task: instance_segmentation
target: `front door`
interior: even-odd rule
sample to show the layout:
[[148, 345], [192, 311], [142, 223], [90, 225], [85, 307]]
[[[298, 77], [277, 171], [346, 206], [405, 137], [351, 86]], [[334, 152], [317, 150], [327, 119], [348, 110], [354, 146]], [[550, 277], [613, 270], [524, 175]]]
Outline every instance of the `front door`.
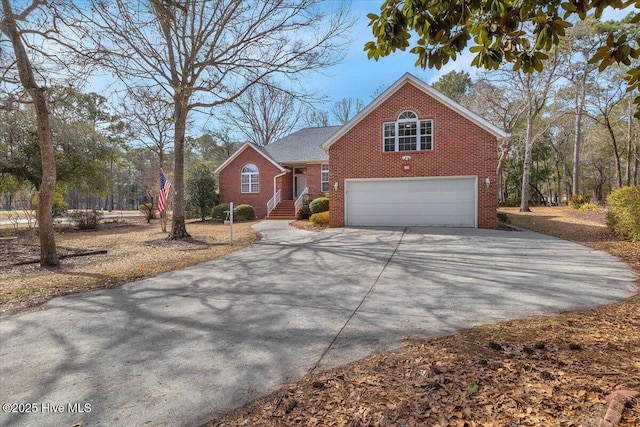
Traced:
[[294, 199], [296, 199], [304, 190], [307, 186], [307, 178], [306, 174], [307, 170], [306, 168], [295, 168], [294, 179]]

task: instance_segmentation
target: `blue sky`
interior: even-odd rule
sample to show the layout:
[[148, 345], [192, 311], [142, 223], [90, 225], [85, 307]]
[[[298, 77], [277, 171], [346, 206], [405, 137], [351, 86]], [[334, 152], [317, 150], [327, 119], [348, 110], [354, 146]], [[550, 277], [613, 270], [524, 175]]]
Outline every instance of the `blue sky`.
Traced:
[[369, 19], [365, 16], [369, 13], [378, 13], [383, 0], [354, 0], [351, 4], [351, 14], [356, 19], [356, 23], [352, 28], [350, 36], [353, 40], [342, 63], [327, 70], [309, 83], [309, 88], [326, 93], [330, 98], [327, 108], [340, 99], [351, 97], [360, 98], [367, 103], [371, 100], [372, 93], [381, 85], [388, 87], [406, 72], [410, 72], [428, 83], [434, 83], [441, 75], [453, 70], [463, 69], [471, 72], [471, 55], [459, 58], [455, 64], [450, 62], [442, 70], [428, 69], [424, 70], [414, 65], [417, 56], [404, 52], [398, 51], [390, 56], [377, 61], [368, 59], [363, 47], [366, 42], [373, 39], [371, 30], [368, 26]]
[[[329, 112], [334, 103], [343, 98], [361, 98], [366, 105], [371, 101], [373, 92], [380, 87], [387, 88], [408, 71], [431, 85], [443, 75], [453, 70], [463, 70], [469, 72], [473, 77], [482, 71], [470, 65], [473, 56], [466, 50], [455, 62], [451, 61], [440, 70], [430, 69], [422, 69], [414, 65], [416, 56], [407, 52], [399, 51], [378, 61], [368, 59], [363, 47], [366, 42], [373, 39], [366, 15], [371, 12], [378, 13], [383, 0], [327, 0], [327, 10], [329, 11], [344, 1], [350, 5], [351, 14], [356, 20], [348, 35], [352, 42], [347, 50], [343, 62], [311, 77], [304, 83], [309, 91], [328, 96], [328, 101], [320, 107]], [[86, 90], [101, 92], [109, 92], [113, 87], [105, 88], [108, 84], [104, 76], [94, 76]], [[201, 121], [196, 119], [196, 126], [191, 133], [197, 134], [207, 128], [216, 127], [212, 120]], [[606, 11], [602, 20], [620, 19], [630, 12], [628, 8], [624, 11]]]
[[[363, 49], [365, 43], [373, 39], [371, 30], [368, 26], [369, 19], [365, 16], [369, 13], [378, 13], [383, 0], [352, 0], [351, 5], [351, 13], [357, 20], [353, 27], [351, 36], [353, 41], [342, 63], [329, 69], [309, 82], [309, 88], [328, 95], [330, 99], [323, 108], [329, 110], [333, 104], [343, 98], [360, 98], [367, 104], [372, 100], [371, 95], [381, 84], [386, 88], [392, 84], [407, 71], [430, 84], [434, 84], [442, 75], [454, 70], [468, 72], [473, 76], [482, 71], [470, 65], [473, 55], [466, 50], [455, 62], [451, 61], [440, 70], [430, 69], [423, 69], [414, 65], [416, 56], [407, 52], [398, 51], [390, 56], [377, 61], [368, 59]], [[603, 20], [621, 19], [629, 13], [631, 9], [616, 11], [609, 9], [603, 15]]]

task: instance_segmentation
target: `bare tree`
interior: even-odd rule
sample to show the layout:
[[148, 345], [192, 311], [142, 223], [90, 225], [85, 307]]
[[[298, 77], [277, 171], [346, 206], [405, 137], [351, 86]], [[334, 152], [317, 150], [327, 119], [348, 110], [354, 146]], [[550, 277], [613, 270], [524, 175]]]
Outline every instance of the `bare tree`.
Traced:
[[304, 125], [307, 127], [324, 127], [329, 126], [329, 119], [327, 111], [322, 110], [314, 108], [310, 108], [305, 115], [303, 119]]
[[345, 124], [353, 117], [365, 107], [364, 103], [361, 99], [357, 98], [342, 98], [341, 100], [336, 102], [333, 106], [331, 110], [332, 113], [336, 119], [340, 124]]
[[94, 1], [91, 8], [80, 6], [74, 18], [83, 17], [75, 22], [78, 29], [87, 29], [82, 39], [94, 42], [93, 56], [130, 86], [145, 87], [156, 86], [173, 100], [174, 140], [174, 207], [170, 240], [189, 236], [185, 224], [184, 153], [187, 117], [194, 112], [212, 112], [216, 107], [235, 101], [252, 87], [270, 76], [304, 77], [304, 73], [336, 64], [341, 58], [343, 35], [348, 25], [346, 9], [340, 8], [329, 14], [320, 8], [322, 0], [269, 0], [258, 2], [230, 0], [211, 1], [189, 0], [178, 2], [167, 0], [150, 0], [146, 2], [120, 0], [112, 2]]
[[133, 88], [128, 91], [128, 95], [122, 105], [125, 117], [128, 119], [133, 138], [141, 143], [158, 156], [158, 167], [161, 171], [164, 166], [164, 156], [167, 150], [171, 149], [173, 141], [171, 135], [173, 124], [173, 106], [171, 101], [164, 99], [159, 91], [151, 88]]
[[[173, 141], [171, 133], [173, 129], [173, 103], [163, 98], [163, 93], [153, 88], [130, 88], [122, 106], [126, 116], [129, 120], [129, 125], [134, 137], [157, 156], [158, 160], [156, 175], [158, 184], [158, 191], [149, 190], [151, 201], [151, 208], [153, 208], [153, 201], [159, 192], [160, 171], [164, 171], [164, 160], [166, 151], [172, 147]], [[168, 209], [164, 209], [160, 215], [161, 230], [166, 233], [167, 227]]]
[[[498, 124], [506, 132], [511, 134], [527, 109], [524, 98], [513, 92], [504, 89], [506, 83], [512, 81], [512, 76], [508, 73], [497, 72], [493, 73], [487, 72], [485, 76], [470, 86], [469, 93], [460, 99], [461, 104], [494, 123]], [[513, 146], [513, 138], [500, 141], [498, 161], [496, 169], [498, 193], [499, 202], [504, 202], [505, 196], [503, 189], [503, 168]]]
[[554, 120], [547, 120], [547, 127], [542, 131], [536, 132], [535, 125], [536, 118], [540, 115], [548, 100], [552, 96], [552, 87], [558, 77], [559, 71], [559, 56], [554, 53], [553, 57], [549, 59], [546, 68], [538, 74], [526, 74], [520, 71], [514, 72], [521, 91], [526, 101], [526, 107], [525, 116], [526, 122], [525, 145], [521, 194], [522, 198], [520, 208], [521, 213], [530, 211], [529, 198], [530, 175], [532, 159], [532, 150], [534, 142], [546, 131]]
[[[52, 210], [56, 181], [56, 170], [54, 158], [54, 152], [53, 137], [50, 116], [45, 92], [46, 88], [40, 85], [37, 80], [24, 38], [24, 30], [18, 25], [19, 21], [24, 23], [31, 14], [35, 14], [43, 2], [35, 0], [28, 5], [21, 11], [15, 13], [9, 0], [2, 0], [3, 17], [0, 22], [1, 33], [8, 37], [14, 53], [15, 61], [11, 66], [16, 68], [20, 83], [29, 94], [33, 102], [37, 121], [40, 156], [42, 167], [42, 179], [38, 189], [39, 200], [37, 217], [39, 225], [40, 253], [40, 266], [57, 266], [59, 263], [54, 236]], [[35, 32], [30, 30], [31, 35]]]
[[277, 86], [268, 78], [262, 83], [249, 88], [241, 97], [237, 98], [231, 107], [225, 111], [225, 120], [234, 125], [235, 129], [248, 141], [260, 146], [265, 146], [289, 134], [295, 127], [300, 119], [302, 107], [296, 94]]
[[601, 73], [601, 77], [608, 75], [608, 79], [597, 79], [595, 90], [590, 93], [588, 97], [588, 110], [593, 111], [590, 115], [597, 123], [605, 127], [609, 136], [615, 162], [615, 176], [617, 187], [622, 187], [623, 183], [621, 153], [619, 137], [616, 127], [620, 123], [623, 108], [619, 108], [625, 99], [625, 88], [621, 80], [612, 75], [612, 71], [609, 69]]
[[589, 78], [593, 76], [597, 68], [597, 64], [590, 64], [589, 59], [595, 54], [603, 39], [600, 23], [593, 18], [583, 21], [579, 21], [574, 27], [570, 29], [562, 47], [566, 52], [569, 65], [566, 74], [566, 78], [569, 82], [573, 100], [574, 129], [573, 134], [574, 143], [573, 152], [572, 185], [572, 194], [580, 194], [580, 153], [583, 136], [582, 131], [582, 125], [584, 113], [586, 93], [589, 85]]

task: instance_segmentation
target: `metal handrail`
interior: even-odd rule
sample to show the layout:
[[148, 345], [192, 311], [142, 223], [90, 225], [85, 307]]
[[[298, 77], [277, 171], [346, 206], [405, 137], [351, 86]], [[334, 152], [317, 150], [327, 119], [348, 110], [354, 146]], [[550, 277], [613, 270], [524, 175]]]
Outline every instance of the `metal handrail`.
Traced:
[[295, 202], [295, 210], [296, 214], [301, 210], [304, 198], [304, 196], [308, 194], [309, 193], [308, 188], [309, 187], [305, 187], [305, 188], [302, 192], [298, 197]]
[[267, 216], [271, 213], [280, 202], [281, 200], [281, 190], [278, 190], [272, 198], [268, 201], [267, 206]]

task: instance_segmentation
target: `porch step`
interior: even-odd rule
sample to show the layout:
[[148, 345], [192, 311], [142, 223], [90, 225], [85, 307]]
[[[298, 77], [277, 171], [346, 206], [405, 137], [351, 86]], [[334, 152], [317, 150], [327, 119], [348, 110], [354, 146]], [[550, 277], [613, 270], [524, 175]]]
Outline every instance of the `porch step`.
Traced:
[[294, 200], [282, 200], [267, 217], [267, 219], [296, 219], [295, 202]]

